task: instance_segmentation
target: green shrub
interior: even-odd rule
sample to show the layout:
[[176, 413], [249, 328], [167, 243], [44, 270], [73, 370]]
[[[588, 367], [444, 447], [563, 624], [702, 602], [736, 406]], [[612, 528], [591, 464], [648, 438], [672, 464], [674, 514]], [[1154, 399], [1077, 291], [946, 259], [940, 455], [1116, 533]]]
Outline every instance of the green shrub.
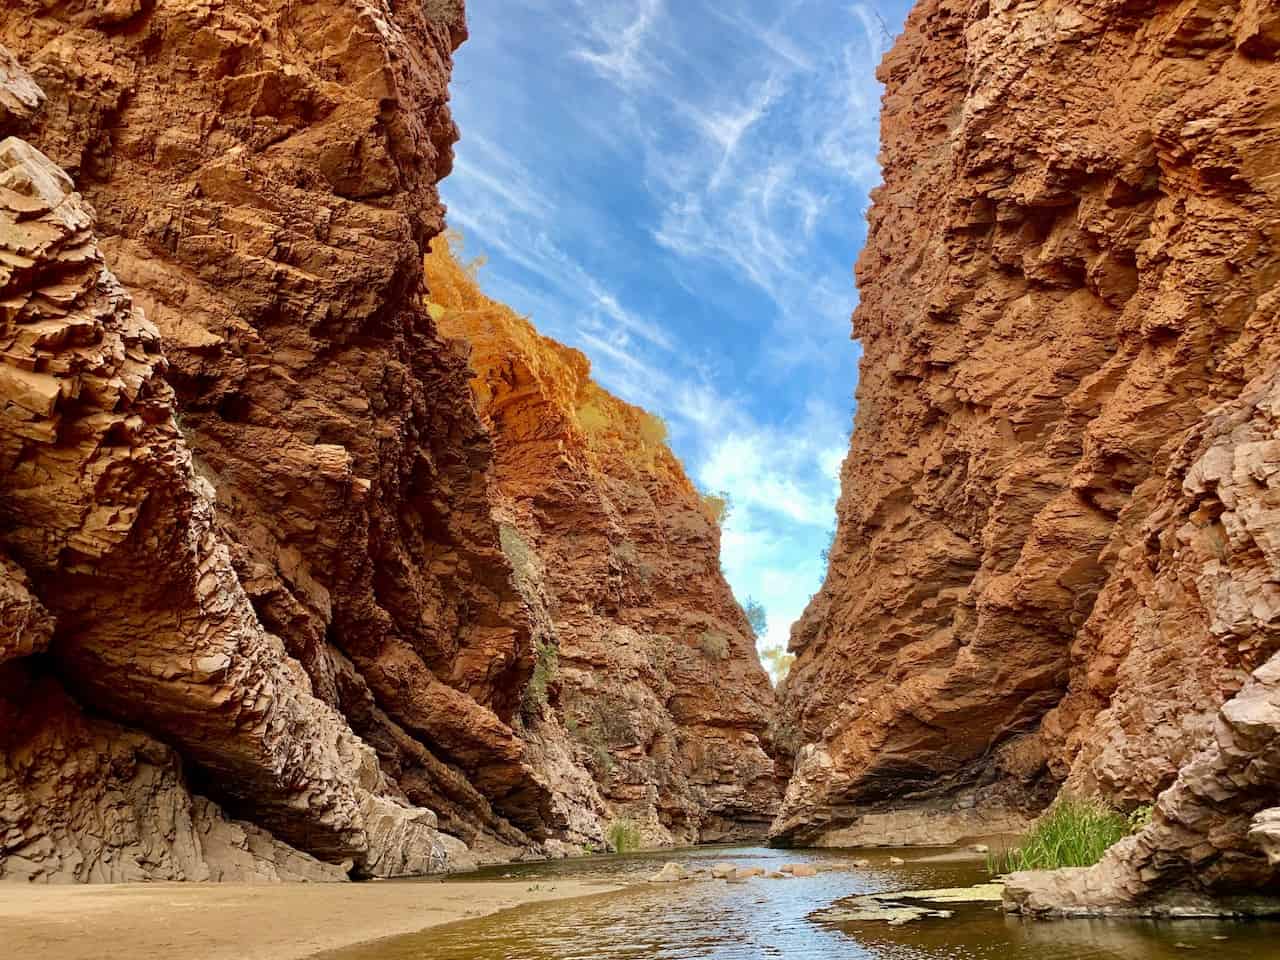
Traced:
[[528, 582], [535, 577], [537, 570], [534, 552], [517, 528], [508, 523], [502, 523], [499, 528], [500, 544], [502, 549], [519, 581]]
[[1063, 797], [1039, 820], [1016, 848], [989, 858], [988, 868], [994, 875], [1027, 870], [1048, 870], [1066, 867], [1088, 867], [1098, 862], [1108, 848], [1131, 833], [1129, 819], [1100, 802]]
[[827, 546], [820, 553], [821, 562], [825, 566], [829, 565], [831, 554], [834, 549], [837, 534], [837, 530], [833, 527], [829, 532]]
[[706, 657], [713, 660], [725, 660], [729, 658], [731, 648], [729, 638], [724, 634], [717, 631], [708, 630], [699, 637], [699, 648]]
[[594, 440], [604, 435], [608, 431], [610, 424], [610, 418], [609, 413], [597, 397], [593, 397], [577, 408], [576, 414], [580, 427], [590, 440]]
[[614, 769], [614, 762], [612, 754], [605, 740], [602, 732], [597, 728], [593, 727], [588, 734], [588, 741], [591, 747], [591, 753], [595, 768], [600, 777], [607, 779]]
[[1140, 832], [1150, 824], [1154, 815], [1154, 805], [1145, 805], [1134, 810], [1128, 817], [1128, 821], [1130, 832], [1135, 834]]
[[642, 440], [648, 446], [657, 447], [667, 443], [669, 436], [669, 427], [663, 419], [653, 414], [647, 412], [642, 414], [640, 420], [639, 433]]
[[624, 818], [613, 821], [605, 831], [606, 840], [616, 853], [628, 853], [639, 849], [642, 841], [639, 827], [631, 819]]
[[763, 636], [767, 631], [768, 619], [765, 607], [753, 598], [748, 598], [743, 607], [747, 619], [756, 638]]
[[794, 664], [795, 656], [789, 653], [782, 646], [769, 646], [760, 651], [760, 654], [763, 664], [773, 680], [775, 687], [779, 686], [787, 677], [791, 668]]
[[548, 687], [554, 678], [558, 667], [558, 648], [550, 643], [540, 643], [537, 647], [534, 669], [524, 691], [523, 700], [526, 713], [532, 716], [538, 716], [547, 702]]
[[727, 493], [722, 491], [720, 495], [705, 493], [700, 495], [700, 502], [703, 513], [709, 521], [718, 526], [722, 526], [728, 517], [732, 509], [731, 500]]
[[609, 777], [615, 766], [611, 746], [628, 744], [634, 741], [636, 734], [624, 711], [608, 709], [600, 700], [592, 700], [585, 710], [589, 719], [585, 725], [579, 722], [576, 716], [581, 700], [576, 700], [565, 708], [565, 728], [573, 738], [588, 748], [595, 774], [602, 782]]

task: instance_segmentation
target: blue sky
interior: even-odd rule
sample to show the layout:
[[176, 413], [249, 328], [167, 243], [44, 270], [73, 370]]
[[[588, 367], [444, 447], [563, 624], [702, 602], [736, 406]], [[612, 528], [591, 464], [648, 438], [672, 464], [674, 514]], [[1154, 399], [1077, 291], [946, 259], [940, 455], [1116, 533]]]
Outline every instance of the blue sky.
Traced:
[[465, 234], [467, 255], [488, 258], [480, 276], [486, 292], [532, 318], [540, 331], [586, 352], [601, 385], [667, 419], [673, 448], [701, 488], [729, 492], [735, 506], [724, 530], [723, 565], [739, 598], [756, 597], [770, 613], [766, 644], [782, 644], [825, 572], [820, 556], [833, 529], [839, 467], [847, 451], [859, 351], [850, 338], [850, 314], [857, 301], [851, 267], [865, 239], [867, 193], [881, 179], [877, 161], [879, 88], [873, 72], [910, 5], [898, 0], [871, 5], [815, 0], [467, 0], [471, 38], [458, 54], [452, 89], [455, 115], [462, 131], [454, 174], [442, 185], [451, 224]]

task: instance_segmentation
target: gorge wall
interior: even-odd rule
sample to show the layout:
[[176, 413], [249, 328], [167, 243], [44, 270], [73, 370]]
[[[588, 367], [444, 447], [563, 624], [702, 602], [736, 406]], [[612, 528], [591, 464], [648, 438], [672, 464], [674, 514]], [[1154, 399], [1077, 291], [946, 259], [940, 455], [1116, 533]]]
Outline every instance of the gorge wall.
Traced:
[[[591, 390], [581, 358], [542, 342], [527, 363], [563, 356], [560, 378], [499, 392], [505, 363], [521, 377], [523, 331], [507, 346], [479, 327], [469, 348], [424, 281], [423, 258], [444, 220], [435, 184], [449, 172], [456, 132], [447, 107], [451, 54], [466, 36], [461, 0], [424, 3], [140, 0], [18, 0], [0, 14], [0, 297], [0, 880], [336, 879], [414, 874], [601, 845], [612, 818], [636, 818], [655, 842], [761, 833], [777, 802], [762, 735], [772, 701], [742, 617], [716, 570], [717, 534], [665, 447], [644, 476], [626, 471], [607, 451], [635, 447], [642, 414], [599, 394], [623, 419], [590, 461], [581, 432], [552, 417], [562, 389]], [[723, 657], [703, 664], [689, 647], [690, 630], [723, 631]], [[657, 672], [658, 632], [673, 636], [672, 662]]]
[[786, 842], [946, 839], [1018, 826], [1065, 788], [1128, 809], [1160, 799], [1151, 825], [1089, 873], [1027, 882], [1017, 896], [1028, 909], [1146, 903], [1174, 885], [1216, 893], [1274, 884], [1280, 762], [1280, 439], [1276, 387], [1280, 354], [1280, 6], [1266, 0], [1068, 0], [1058, 3], [921, 0], [884, 64], [883, 184], [875, 193], [868, 244], [857, 266], [862, 298], [853, 325], [864, 346], [855, 429], [827, 580], [792, 636], [796, 662], [781, 698], [780, 737], [794, 754], [794, 772], [774, 834]]
[[700, 496], [667, 446], [663, 422], [607, 393], [592, 381], [586, 356], [538, 334], [527, 321], [482, 295], [442, 236], [426, 261], [427, 281], [441, 330], [470, 344], [477, 406], [495, 441], [495, 472], [503, 541], [522, 592], [543, 623], [536, 702], [526, 703], [526, 716], [538, 738], [558, 745], [591, 779], [611, 817], [632, 819], [650, 844], [713, 842], [763, 836], [777, 808], [777, 786], [764, 739], [774, 709], [773, 690], [757, 659], [754, 636], [719, 567], [720, 533], [713, 501]]

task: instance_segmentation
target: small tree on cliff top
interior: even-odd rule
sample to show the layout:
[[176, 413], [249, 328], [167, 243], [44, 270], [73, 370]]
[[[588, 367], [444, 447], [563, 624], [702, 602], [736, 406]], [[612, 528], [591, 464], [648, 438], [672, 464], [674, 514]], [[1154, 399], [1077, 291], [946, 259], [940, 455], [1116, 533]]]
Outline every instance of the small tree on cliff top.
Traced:
[[747, 619], [756, 638], [760, 638], [766, 633], [768, 622], [767, 612], [763, 605], [750, 596], [742, 606]]

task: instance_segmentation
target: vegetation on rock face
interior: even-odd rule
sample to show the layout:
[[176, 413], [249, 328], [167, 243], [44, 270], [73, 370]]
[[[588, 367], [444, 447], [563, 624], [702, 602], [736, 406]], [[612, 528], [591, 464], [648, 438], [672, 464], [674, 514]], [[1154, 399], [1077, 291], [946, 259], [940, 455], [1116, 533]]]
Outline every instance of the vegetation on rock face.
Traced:
[[1145, 805], [1136, 809], [1129, 815], [1128, 820], [1129, 826], [1131, 833], [1137, 833], [1144, 829], [1151, 821], [1154, 815], [1154, 805]]
[[536, 574], [536, 562], [532, 548], [517, 529], [512, 524], [502, 523], [499, 528], [500, 545], [516, 576], [518, 582], [531, 580]]
[[1068, 867], [1087, 867], [1097, 863], [1110, 847], [1133, 832], [1132, 820], [1098, 801], [1078, 799], [1064, 796], [1039, 820], [1016, 848], [989, 858], [988, 868], [994, 875], [1031, 870], [1047, 870]]
[[750, 596], [743, 605], [743, 609], [754, 635], [758, 638], [764, 635], [767, 630], [768, 620], [767, 612], [763, 605]]
[[701, 634], [699, 641], [699, 647], [704, 655], [713, 660], [724, 660], [729, 657], [731, 649], [728, 637], [719, 631], [709, 630]]
[[733, 505], [730, 494], [723, 490], [718, 493], [699, 491], [700, 504], [702, 511], [709, 521], [718, 526], [722, 527], [732, 511]]
[[605, 435], [610, 425], [610, 418], [599, 397], [592, 397], [578, 407], [575, 412], [580, 427], [590, 440], [597, 440]]
[[626, 853], [634, 851], [640, 848], [642, 841], [640, 829], [631, 819], [623, 818], [612, 822], [606, 830], [605, 836], [608, 843], [616, 853]]
[[558, 665], [558, 649], [552, 643], [540, 643], [537, 648], [534, 670], [525, 689], [523, 700], [526, 713], [535, 717], [540, 714], [547, 702], [549, 685], [554, 680]]
[[821, 562], [825, 565], [829, 564], [830, 560], [831, 554], [834, 549], [837, 534], [837, 530], [833, 527], [829, 532], [827, 546], [821, 551], [820, 556]]
[[642, 440], [650, 446], [657, 447], [666, 445], [669, 437], [669, 429], [666, 423], [662, 418], [650, 413], [643, 413], [640, 419], [639, 433]]
[[782, 647], [776, 645], [767, 647], [759, 652], [764, 665], [774, 682], [775, 686], [780, 685], [786, 678], [795, 660], [795, 656]]
[[[424, 263], [423, 297], [437, 309], [440, 335], [465, 346], [475, 404], [494, 441], [493, 485], [501, 542], [535, 630], [534, 639], [552, 644], [531, 651], [528, 638], [522, 646], [521, 734], [535, 733], [538, 743], [562, 748], [531, 752], [531, 761], [570, 762], [582, 774], [554, 781], [570, 805], [592, 818], [600, 803], [644, 826], [646, 844], [698, 841], [707, 789], [715, 786], [718, 796], [738, 794], [750, 817], [716, 816], [713, 830], [755, 831], [772, 813], [774, 786], [765, 737], [772, 694], [744, 639], [743, 613], [716, 569], [718, 538], [702, 518], [709, 510], [667, 443], [667, 426], [660, 418], [611, 394], [592, 379], [587, 355], [543, 336], [512, 309], [487, 297], [458, 258], [460, 238], [453, 234], [435, 239]], [[704, 771], [686, 741], [711, 734], [717, 742], [717, 769]], [[685, 718], [690, 702], [706, 704], [723, 719], [704, 723], [697, 707]], [[661, 811], [680, 807], [691, 814], [665, 823]], [[706, 655], [699, 647], [699, 635], [708, 629], [724, 634], [708, 640]], [[724, 516], [728, 500], [716, 497], [713, 518]], [[723, 744], [713, 733], [720, 726], [733, 731]]]

